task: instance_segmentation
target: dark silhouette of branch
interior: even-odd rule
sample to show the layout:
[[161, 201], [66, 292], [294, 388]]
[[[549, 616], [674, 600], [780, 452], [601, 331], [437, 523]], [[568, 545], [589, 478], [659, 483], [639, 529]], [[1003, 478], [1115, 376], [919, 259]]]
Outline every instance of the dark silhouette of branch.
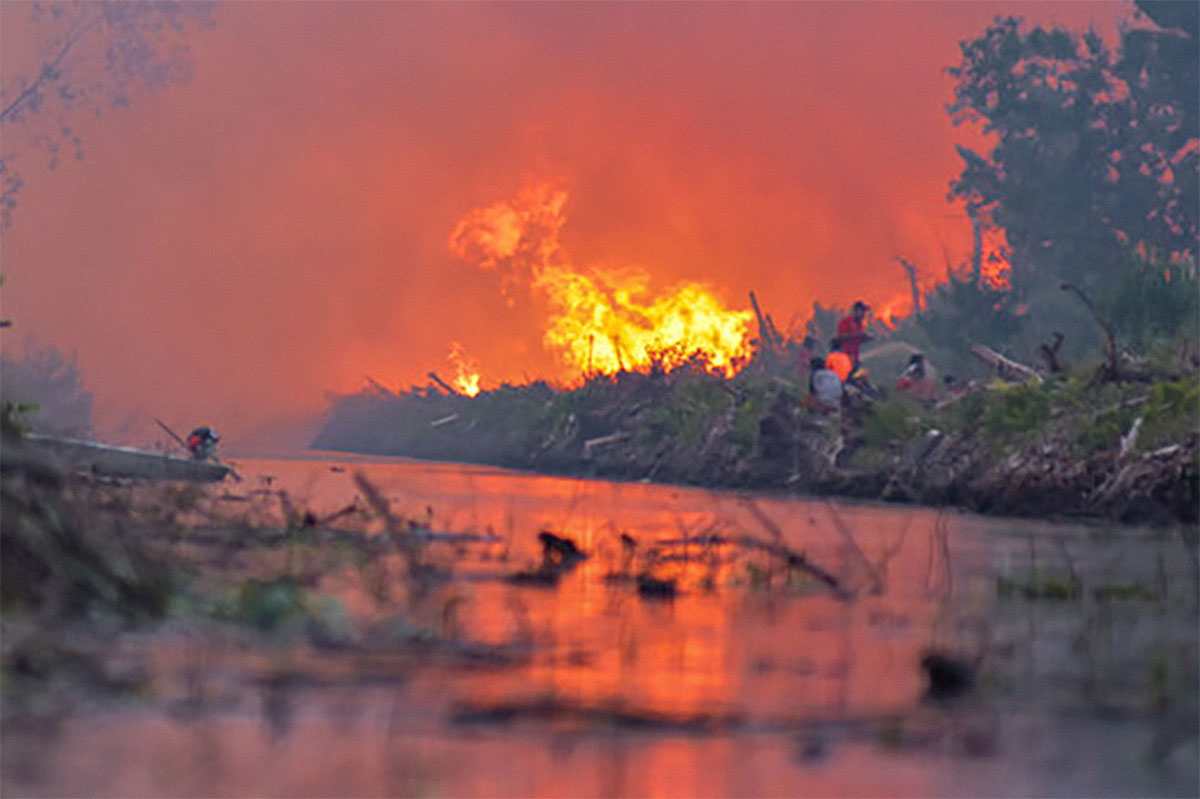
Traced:
[[920, 316], [921, 312], [920, 293], [916, 277], [916, 267], [910, 261], [897, 255], [895, 259], [901, 267], [906, 273], [909, 281], [913, 304], [914, 314]]
[[99, 14], [86, 18], [72, 30], [68, 30], [64, 43], [54, 57], [44, 64], [33, 81], [28, 84], [0, 113], [0, 124], [18, 119], [25, 105], [32, 101], [45, 84], [56, 80], [60, 77], [59, 67], [74, 47], [89, 33], [100, 25], [102, 18]]
[[1052, 373], [1061, 373], [1063, 368], [1058, 358], [1058, 353], [1065, 337], [1060, 331], [1053, 331], [1054, 342], [1052, 346], [1045, 343], [1039, 344], [1039, 352], [1047, 364], [1048, 370]]
[[1116, 379], [1118, 374], [1119, 357], [1114, 330], [1110, 322], [1102, 317], [1092, 301], [1083, 291], [1073, 284], [1069, 283], [1062, 283], [1060, 288], [1065, 291], [1069, 291], [1077, 295], [1087, 308], [1091, 315], [1103, 332], [1105, 337], [1106, 370], [1109, 379]]

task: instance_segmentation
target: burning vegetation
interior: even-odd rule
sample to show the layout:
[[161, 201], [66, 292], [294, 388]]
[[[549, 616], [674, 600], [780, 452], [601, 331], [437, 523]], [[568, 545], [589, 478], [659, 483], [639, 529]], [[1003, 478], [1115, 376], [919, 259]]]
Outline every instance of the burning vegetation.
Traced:
[[542, 341], [580, 378], [654, 369], [668, 371], [687, 364], [730, 377], [748, 360], [751, 352], [749, 329], [752, 313], [727, 308], [710, 287], [698, 282], [686, 282], [662, 291], [652, 291], [650, 275], [641, 269], [578, 268], [561, 245], [560, 233], [566, 221], [567, 191], [547, 182], [531, 183], [514, 198], [471, 211], [460, 220], [448, 239], [451, 251], [461, 259], [480, 268], [500, 272], [504, 292], [526, 287], [541, 296], [549, 305]]

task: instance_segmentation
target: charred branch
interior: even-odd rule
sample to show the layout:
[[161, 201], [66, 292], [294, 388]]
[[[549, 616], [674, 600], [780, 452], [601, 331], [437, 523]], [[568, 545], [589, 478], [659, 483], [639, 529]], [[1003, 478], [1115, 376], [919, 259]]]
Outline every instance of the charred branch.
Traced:
[[433, 382], [450, 396], [462, 396], [460, 393], [438, 376], [436, 372], [431, 371], [427, 374]]
[[1043, 343], [1039, 345], [1039, 353], [1046, 362], [1049, 373], [1060, 373], [1064, 371], [1062, 364], [1058, 357], [1058, 353], [1064, 340], [1064, 335], [1058, 331], [1054, 331], [1053, 335], [1054, 339], [1054, 343], [1050, 345]]
[[758, 324], [760, 349], [766, 354], [773, 356], [777, 354], [774, 341], [769, 323], [761, 310], [756, 296], [754, 291], [750, 291], [749, 296], [753, 310], [756, 316]]

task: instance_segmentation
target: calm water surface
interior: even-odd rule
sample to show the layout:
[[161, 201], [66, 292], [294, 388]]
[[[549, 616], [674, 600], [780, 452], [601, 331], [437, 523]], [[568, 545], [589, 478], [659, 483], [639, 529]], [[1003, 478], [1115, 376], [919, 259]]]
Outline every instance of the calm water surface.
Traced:
[[[221, 701], [183, 713], [168, 679], [147, 701], [81, 714], [42, 736], [8, 735], [5, 779], [7, 795], [570, 796], [1063, 796], [1197, 795], [1197, 569], [1179, 531], [997, 519], [923, 508], [858, 504], [529, 475], [486, 468], [340, 456], [237, 461], [245, 482], [228, 490], [284, 489], [298, 506], [331, 513], [356, 497], [353, 475], [361, 472], [387, 496], [395, 513], [430, 521], [434, 532], [475, 533], [482, 539], [446, 546], [456, 576], [423, 599], [417, 618], [464, 645], [520, 654], [506, 663], [373, 658], [284, 647], [266, 654], [167, 631], [142, 646], [166, 664], [201, 663]], [[542, 529], [573, 538], [590, 556], [555, 587], [516, 586], [496, 578], [537, 564]], [[701, 546], [682, 539], [752, 536], [802, 552], [853, 590], [854, 599], [839, 598], [795, 570], [731, 546]], [[927, 701], [920, 659], [931, 647], [978, 666], [975, 689], [950, 704]], [[333, 576], [318, 588], [339, 601], [355, 630], [376, 622], [361, 584]], [[680, 595], [668, 600], [643, 597], [627, 577], [641, 570], [677, 583]], [[278, 665], [288, 680], [260, 679]], [[1025, 596], [1065, 590], [1070, 598]]]

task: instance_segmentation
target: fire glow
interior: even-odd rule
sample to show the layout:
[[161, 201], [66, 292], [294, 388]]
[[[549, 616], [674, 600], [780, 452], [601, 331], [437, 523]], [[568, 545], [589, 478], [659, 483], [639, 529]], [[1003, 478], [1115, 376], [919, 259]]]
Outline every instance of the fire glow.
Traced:
[[459, 221], [449, 239], [450, 250], [458, 257], [481, 268], [498, 271], [505, 295], [515, 286], [525, 285], [545, 296], [551, 310], [543, 326], [543, 344], [580, 376], [658, 369], [669, 371], [688, 363], [731, 377], [751, 355], [750, 325], [752, 312], [729, 309], [703, 283], [686, 282], [653, 294], [648, 274], [642, 269], [579, 269], [574, 266], [560, 244], [560, 232], [565, 222], [566, 191], [547, 182], [527, 186], [515, 198], [472, 210]]
[[476, 396], [481, 391], [481, 378], [476, 364], [465, 355], [461, 344], [454, 342], [449, 353], [449, 360], [455, 370], [455, 376], [452, 381], [454, 389], [459, 393], [471, 397]]

